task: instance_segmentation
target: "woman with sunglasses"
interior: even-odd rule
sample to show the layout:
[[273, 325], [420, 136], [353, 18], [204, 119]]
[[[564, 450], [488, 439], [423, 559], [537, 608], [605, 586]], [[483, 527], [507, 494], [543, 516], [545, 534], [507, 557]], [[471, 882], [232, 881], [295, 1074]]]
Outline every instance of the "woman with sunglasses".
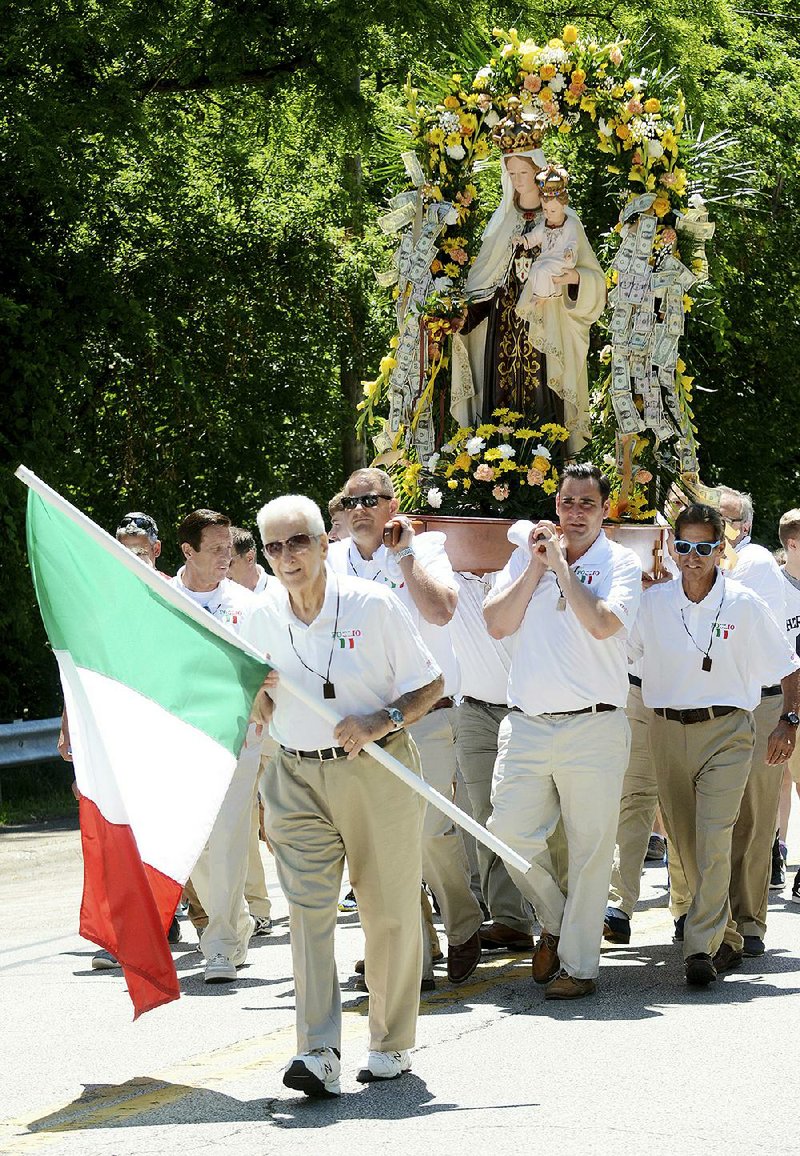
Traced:
[[702, 503], [686, 507], [676, 518], [674, 552], [680, 577], [645, 592], [629, 645], [632, 659], [642, 658], [642, 698], [655, 711], [649, 735], [662, 809], [693, 898], [684, 925], [683, 951], [687, 984], [704, 986], [743, 962], [743, 939], [730, 915], [729, 896], [732, 833], [750, 770], [755, 730], [752, 712], [760, 700], [761, 686], [781, 682], [785, 712], [769, 739], [767, 761], [772, 764], [785, 762], [794, 749], [800, 699], [800, 663], [765, 603], [749, 589], [723, 574], [719, 567], [724, 547], [724, 523], [719, 511]]

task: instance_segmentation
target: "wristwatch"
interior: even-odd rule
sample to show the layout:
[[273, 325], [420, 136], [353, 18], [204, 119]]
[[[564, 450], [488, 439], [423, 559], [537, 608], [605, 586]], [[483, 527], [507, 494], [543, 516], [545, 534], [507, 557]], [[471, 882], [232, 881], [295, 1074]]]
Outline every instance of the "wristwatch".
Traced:
[[794, 710], [780, 715], [780, 720], [788, 722], [792, 726], [797, 728], [800, 723], [800, 717]]
[[409, 545], [399, 550], [394, 553], [394, 560], [398, 563], [408, 556], [414, 556], [414, 551], [413, 546]]
[[405, 720], [402, 711], [395, 707], [385, 707], [384, 709], [388, 715], [391, 722], [395, 730], [399, 730], [404, 726]]

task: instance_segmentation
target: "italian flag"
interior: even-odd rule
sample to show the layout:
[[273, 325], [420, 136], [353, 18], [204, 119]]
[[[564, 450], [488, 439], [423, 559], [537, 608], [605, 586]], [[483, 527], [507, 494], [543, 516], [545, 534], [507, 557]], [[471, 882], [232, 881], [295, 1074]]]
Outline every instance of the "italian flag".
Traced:
[[179, 997], [177, 976], [166, 936], [185, 883], [207, 839], [232, 776], [246, 732], [252, 701], [269, 667], [255, 652], [22, 466], [16, 474], [28, 487], [27, 532], [30, 566], [44, 623], [61, 675], [80, 801], [80, 822], [84, 861], [84, 884], [79, 933], [112, 953], [120, 961], [134, 1007], [134, 1016]]

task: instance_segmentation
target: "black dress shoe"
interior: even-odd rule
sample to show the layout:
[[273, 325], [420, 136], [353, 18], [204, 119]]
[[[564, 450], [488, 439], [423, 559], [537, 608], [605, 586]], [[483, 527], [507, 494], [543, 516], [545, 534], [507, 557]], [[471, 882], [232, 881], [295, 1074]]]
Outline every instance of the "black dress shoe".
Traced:
[[749, 957], [755, 957], [763, 955], [765, 950], [764, 940], [760, 937], [756, 935], [744, 935], [743, 955]]
[[694, 986], [706, 986], [717, 979], [717, 972], [710, 955], [706, 953], [697, 953], [686, 958], [685, 965], [686, 984]]
[[743, 961], [743, 952], [739, 950], [734, 949], [730, 944], [723, 942], [712, 959], [714, 967], [718, 973], [728, 971], [741, 966]]
[[622, 944], [629, 944], [631, 937], [631, 927], [629, 918], [622, 910], [607, 906], [603, 929], [603, 937], [607, 942]]
[[686, 918], [686, 914], [682, 914], [678, 919], [674, 921], [674, 933], [673, 938], [675, 942], [683, 942], [684, 938], [684, 930]]
[[454, 984], [460, 984], [464, 982], [472, 975], [480, 961], [481, 953], [481, 942], [479, 933], [476, 931], [467, 941], [459, 945], [448, 945], [447, 972], [449, 981]]

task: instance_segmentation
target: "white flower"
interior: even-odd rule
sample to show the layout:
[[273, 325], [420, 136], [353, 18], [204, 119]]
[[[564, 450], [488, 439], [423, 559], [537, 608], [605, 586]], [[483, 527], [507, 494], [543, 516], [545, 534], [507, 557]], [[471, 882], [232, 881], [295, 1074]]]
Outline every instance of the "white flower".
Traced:
[[630, 77], [628, 82], [634, 93], [640, 93], [645, 86], [645, 81], [640, 77]]
[[427, 503], [433, 508], [437, 509], [441, 507], [443, 498], [443, 493], [438, 487], [431, 487], [427, 492]]
[[445, 110], [439, 114], [439, 124], [441, 128], [447, 132], [459, 131], [460, 127], [460, 120], [457, 114], [449, 110]]
[[482, 451], [486, 444], [485, 440], [481, 437], [473, 436], [467, 440], [465, 447], [466, 452], [472, 457], [476, 456]]
[[514, 448], [508, 444], [505, 443], [498, 446], [498, 450], [504, 459], [513, 458], [516, 452]]
[[610, 468], [614, 468], [616, 464], [615, 456], [609, 453], [605, 453], [602, 458], [603, 464]]
[[485, 115], [484, 122], [487, 127], [491, 128], [498, 124], [500, 120], [500, 118], [496, 110], [493, 108]]
[[484, 79], [488, 79], [492, 74], [492, 68], [488, 65], [481, 68], [476, 74], [475, 80]]
[[458, 161], [462, 160], [467, 155], [462, 145], [458, 145], [454, 146], [446, 146], [446, 153], [453, 159]]
[[437, 467], [440, 456], [439, 452], [434, 452], [425, 463], [425, 467], [429, 472], [433, 473]]
[[548, 460], [551, 460], [551, 452], [546, 446], [539, 444], [535, 448], [533, 457], [538, 457], [540, 456]]
[[610, 137], [612, 134], [612, 130], [605, 119], [601, 117], [598, 122], [598, 130], [602, 135]]
[[455, 225], [458, 221], [458, 213], [455, 207], [451, 207], [447, 214], [445, 218], [445, 224], [449, 226]]
[[441, 453], [448, 454], [454, 454], [454, 447], [449, 443], [444, 443], [441, 448]]
[[563, 74], [559, 73], [552, 79], [548, 83], [549, 88], [554, 92], [559, 93], [565, 88], [566, 82]]
[[433, 287], [435, 291], [443, 293], [453, 286], [451, 279], [445, 276], [441, 276], [433, 279]]
[[664, 153], [663, 145], [657, 140], [647, 140], [646, 147], [648, 156], [652, 158], [660, 158]]
[[702, 210], [706, 203], [701, 194], [696, 192], [691, 195], [688, 202], [690, 206], [695, 209]]

